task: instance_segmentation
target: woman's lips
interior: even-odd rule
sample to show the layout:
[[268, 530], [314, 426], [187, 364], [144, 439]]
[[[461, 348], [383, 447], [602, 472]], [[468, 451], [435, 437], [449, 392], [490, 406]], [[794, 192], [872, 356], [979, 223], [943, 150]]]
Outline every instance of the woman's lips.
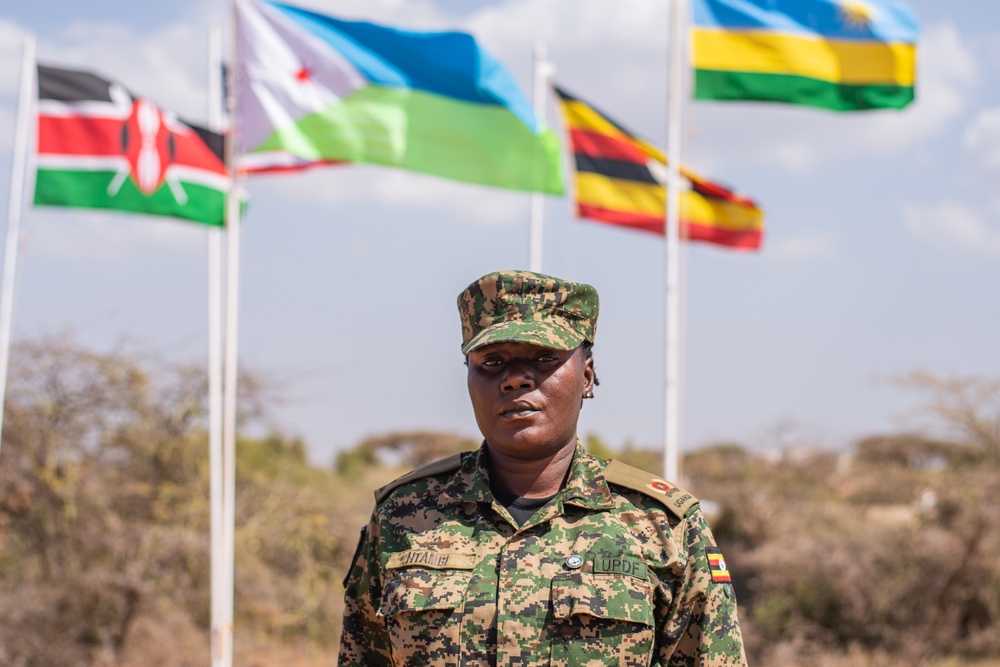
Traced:
[[518, 401], [505, 406], [500, 413], [500, 417], [508, 419], [517, 419], [529, 417], [541, 411], [538, 408], [527, 402]]

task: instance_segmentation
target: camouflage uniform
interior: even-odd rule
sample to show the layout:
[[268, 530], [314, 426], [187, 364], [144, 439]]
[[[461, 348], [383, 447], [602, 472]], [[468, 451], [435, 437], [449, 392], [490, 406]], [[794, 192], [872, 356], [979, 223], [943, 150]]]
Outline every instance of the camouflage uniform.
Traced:
[[718, 550], [696, 500], [681, 490], [637, 469], [586, 454], [578, 444], [566, 486], [520, 528], [490, 491], [484, 448], [442, 460], [376, 491], [377, 504], [345, 583], [345, 614], [338, 666], [345, 667], [440, 665], [486, 666], [717, 666], [746, 665], [731, 585], [720, 574]]
[[[345, 581], [345, 610], [338, 667], [435, 666], [489, 667], [722, 666], [746, 665], [729, 575], [696, 500], [683, 490], [627, 465], [586, 455], [578, 441], [565, 486], [521, 526], [491, 492], [487, 462], [489, 446], [442, 460], [403, 477], [376, 492], [376, 505]], [[566, 351], [594, 341], [599, 303], [593, 287], [521, 270], [484, 275], [459, 295], [464, 354], [491, 343], [513, 341]]]

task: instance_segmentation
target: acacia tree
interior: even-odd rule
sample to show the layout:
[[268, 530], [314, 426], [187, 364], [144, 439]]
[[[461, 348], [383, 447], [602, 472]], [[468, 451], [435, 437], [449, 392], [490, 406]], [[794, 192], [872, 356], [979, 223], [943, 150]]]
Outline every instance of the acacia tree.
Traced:
[[[96, 354], [64, 336], [19, 343], [13, 351], [0, 462], [0, 663], [42, 667], [72, 665], [199, 665], [208, 662], [209, 568], [208, 445], [205, 426], [206, 377], [201, 367], [169, 363], [122, 349]], [[308, 465], [303, 442], [275, 434], [259, 438], [241, 438], [237, 444], [237, 624], [251, 638], [261, 635], [330, 637], [339, 609], [339, 579], [350, 557], [362, 517], [337, 511], [335, 473]], [[268, 399], [264, 384], [245, 372], [241, 379], [242, 422], [264, 421]]]
[[921, 413], [980, 451], [983, 461], [1000, 467], [1000, 378], [970, 377], [955, 377], [945, 378], [919, 370], [897, 380], [902, 387], [929, 395], [929, 400], [922, 408]]
[[205, 606], [207, 547], [207, 508], [203, 464], [205, 440], [202, 427], [204, 376], [189, 366], [163, 366], [120, 350], [101, 355], [80, 347], [65, 336], [20, 343], [13, 349], [0, 462], [0, 597], [0, 644], [11, 662], [32, 665], [85, 664], [91, 661], [106, 662], [121, 650], [136, 619], [156, 606], [166, 584], [173, 578], [179, 605], [196, 611]]

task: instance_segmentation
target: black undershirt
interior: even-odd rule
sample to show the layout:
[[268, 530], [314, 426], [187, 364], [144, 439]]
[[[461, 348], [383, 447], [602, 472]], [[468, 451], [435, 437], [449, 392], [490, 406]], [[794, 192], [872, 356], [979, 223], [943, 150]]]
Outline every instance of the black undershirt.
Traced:
[[497, 501], [504, 506], [518, 525], [521, 526], [533, 516], [537, 511], [548, 503], [555, 495], [539, 498], [529, 498], [522, 496], [518, 496], [508, 491], [497, 486], [491, 485], [491, 489]]

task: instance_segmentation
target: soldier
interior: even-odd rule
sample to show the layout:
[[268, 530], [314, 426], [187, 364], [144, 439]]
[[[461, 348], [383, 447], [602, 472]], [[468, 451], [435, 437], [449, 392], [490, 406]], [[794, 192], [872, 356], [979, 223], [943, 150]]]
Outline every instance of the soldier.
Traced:
[[376, 492], [376, 505], [345, 581], [345, 611], [338, 667], [463, 665], [473, 667], [509, 666], [729, 666], [746, 664], [729, 574], [695, 498], [673, 484], [627, 465], [586, 454], [575, 433], [583, 399], [591, 399], [597, 382], [592, 354], [598, 311], [598, 295], [592, 287], [524, 271], [503, 271], [481, 277], [458, 296], [469, 393], [484, 441], [479, 450], [455, 455], [405, 475]]

